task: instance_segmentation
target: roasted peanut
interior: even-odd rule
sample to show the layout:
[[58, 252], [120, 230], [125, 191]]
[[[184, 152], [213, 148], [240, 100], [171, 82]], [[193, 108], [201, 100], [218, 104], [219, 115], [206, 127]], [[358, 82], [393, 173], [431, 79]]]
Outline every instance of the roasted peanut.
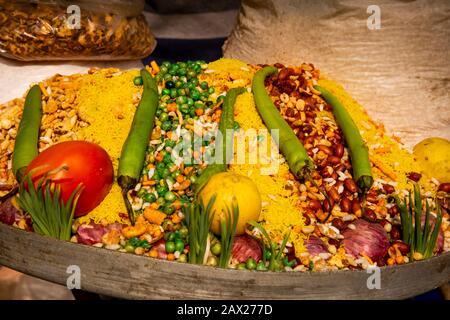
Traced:
[[336, 165], [340, 163], [341, 161], [341, 159], [335, 156], [329, 156], [327, 160], [329, 164], [330, 163], [332, 165]]
[[399, 240], [401, 236], [400, 231], [398, 227], [399, 226], [393, 225], [391, 230], [390, 235], [392, 240]]
[[369, 208], [365, 208], [363, 215], [363, 218], [367, 220], [367, 221], [374, 222], [377, 220], [377, 216], [375, 212], [373, 210]]
[[395, 189], [392, 185], [388, 184], [383, 184], [382, 187], [386, 194], [392, 194], [395, 190]]
[[402, 255], [406, 255], [408, 254], [410, 250], [410, 246], [407, 244], [399, 240], [392, 245], [399, 250]]
[[372, 203], [377, 203], [378, 201], [378, 196], [373, 193], [368, 193], [366, 196], [366, 201]]
[[417, 182], [421, 179], [422, 175], [420, 173], [414, 172], [409, 172], [407, 176], [408, 178], [409, 179], [413, 181]]
[[358, 190], [356, 185], [353, 179], [351, 178], [346, 178], [344, 181], [344, 187], [349, 191], [352, 193], [356, 193]]
[[446, 193], [450, 193], [450, 183], [441, 183], [438, 188], [438, 191], [442, 191]]
[[329, 191], [327, 192], [330, 198], [335, 202], [339, 202], [340, 198], [339, 194], [335, 187], [333, 187], [335, 186], [331, 187]]
[[346, 227], [346, 225], [344, 221], [338, 218], [334, 218], [332, 221], [332, 226], [336, 227], [337, 229], [341, 231], [342, 230]]
[[341, 200], [340, 205], [340, 207], [342, 212], [349, 212], [351, 211], [351, 207], [352, 205], [350, 200], [346, 197], [345, 197]]
[[316, 211], [322, 209], [322, 205], [321, 205], [320, 201], [316, 200], [310, 200], [308, 205], [310, 209]]
[[361, 215], [361, 206], [358, 200], [359, 199], [353, 199], [352, 202], [352, 213], [356, 215], [358, 217], [362, 216]]
[[328, 155], [332, 155], [333, 153], [331, 149], [327, 146], [323, 145], [318, 145], [318, 147], [317, 145], [318, 149]]
[[334, 156], [339, 157], [337, 158], [342, 158], [342, 157], [344, 153], [344, 146], [341, 144], [336, 144], [334, 147]]

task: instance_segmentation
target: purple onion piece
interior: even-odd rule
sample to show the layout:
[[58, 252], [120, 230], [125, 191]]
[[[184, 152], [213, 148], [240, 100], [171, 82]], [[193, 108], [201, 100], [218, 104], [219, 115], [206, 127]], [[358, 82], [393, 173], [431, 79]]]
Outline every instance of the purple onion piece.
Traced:
[[321, 253], [327, 253], [328, 251], [326, 246], [324, 242], [318, 237], [314, 236], [310, 236], [306, 243], [306, 247], [310, 255], [313, 256], [317, 255]]
[[383, 257], [384, 257], [388, 250], [389, 246], [389, 241], [387, 233], [381, 225], [377, 223], [373, 223], [360, 219], [352, 223], [355, 227], [354, 230], [349, 228], [345, 229], [342, 234], [344, 238], [342, 242], [347, 253], [355, 257], [359, 257], [363, 254], [370, 258], [373, 261], [377, 261]]

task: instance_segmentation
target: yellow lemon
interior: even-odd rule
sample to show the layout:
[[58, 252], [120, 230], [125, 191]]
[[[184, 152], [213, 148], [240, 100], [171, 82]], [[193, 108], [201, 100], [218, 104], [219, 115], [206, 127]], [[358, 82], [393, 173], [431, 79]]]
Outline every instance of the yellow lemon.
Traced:
[[424, 173], [431, 177], [436, 178], [441, 183], [450, 182], [450, 141], [442, 138], [433, 137], [425, 139], [418, 143], [414, 148], [413, 152], [417, 160], [422, 167]]
[[236, 230], [236, 234], [243, 234], [245, 231], [246, 223], [251, 220], [257, 220], [261, 211], [261, 197], [256, 185], [252, 180], [245, 176], [227, 172], [223, 172], [215, 175], [211, 178], [199, 194], [199, 197], [206, 207], [212, 196], [216, 195], [216, 199], [212, 209], [214, 215], [211, 227], [211, 231], [220, 236], [220, 222], [222, 218], [226, 218], [228, 213], [227, 209], [232, 210], [233, 197], [236, 199], [239, 210], [239, 216]]

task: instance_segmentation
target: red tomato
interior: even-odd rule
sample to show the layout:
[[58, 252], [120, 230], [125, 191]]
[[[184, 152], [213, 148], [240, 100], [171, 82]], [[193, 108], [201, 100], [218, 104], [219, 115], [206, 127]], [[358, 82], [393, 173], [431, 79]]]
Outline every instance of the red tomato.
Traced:
[[113, 166], [109, 156], [105, 150], [98, 145], [93, 143], [82, 141], [68, 141], [53, 145], [38, 155], [28, 166], [27, 171], [36, 170], [31, 172], [32, 176], [32, 181], [36, 183], [44, 174], [50, 171], [55, 171], [48, 176], [50, 182], [60, 185], [62, 200], [67, 201], [77, 186], [81, 184], [83, 189], [78, 200], [75, 212], [75, 216], [79, 217], [85, 215], [99, 205], [109, 192], [112, 186], [114, 175]]

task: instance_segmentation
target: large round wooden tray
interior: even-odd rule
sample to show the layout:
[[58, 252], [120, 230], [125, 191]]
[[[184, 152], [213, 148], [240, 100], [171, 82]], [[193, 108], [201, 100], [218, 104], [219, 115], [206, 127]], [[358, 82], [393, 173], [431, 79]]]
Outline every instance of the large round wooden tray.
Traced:
[[450, 280], [450, 253], [422, 261], [399, 266], [381, 268], [381, 289], [368, 289], [367, 280], [372, 275], [365, 271], [301, 272], [255, 272], [217, 268], [171, 262], [61, 241], [17, 229], [0, 223], [0, 264], [46, 280], [65, 285], [69, 276], [66, 269], [71, 265], [79, 266], [81, 273], [81, 289], [114, 297], [137, 299], [221, 299], [398, 299], [412, 297], [442, 285]]

